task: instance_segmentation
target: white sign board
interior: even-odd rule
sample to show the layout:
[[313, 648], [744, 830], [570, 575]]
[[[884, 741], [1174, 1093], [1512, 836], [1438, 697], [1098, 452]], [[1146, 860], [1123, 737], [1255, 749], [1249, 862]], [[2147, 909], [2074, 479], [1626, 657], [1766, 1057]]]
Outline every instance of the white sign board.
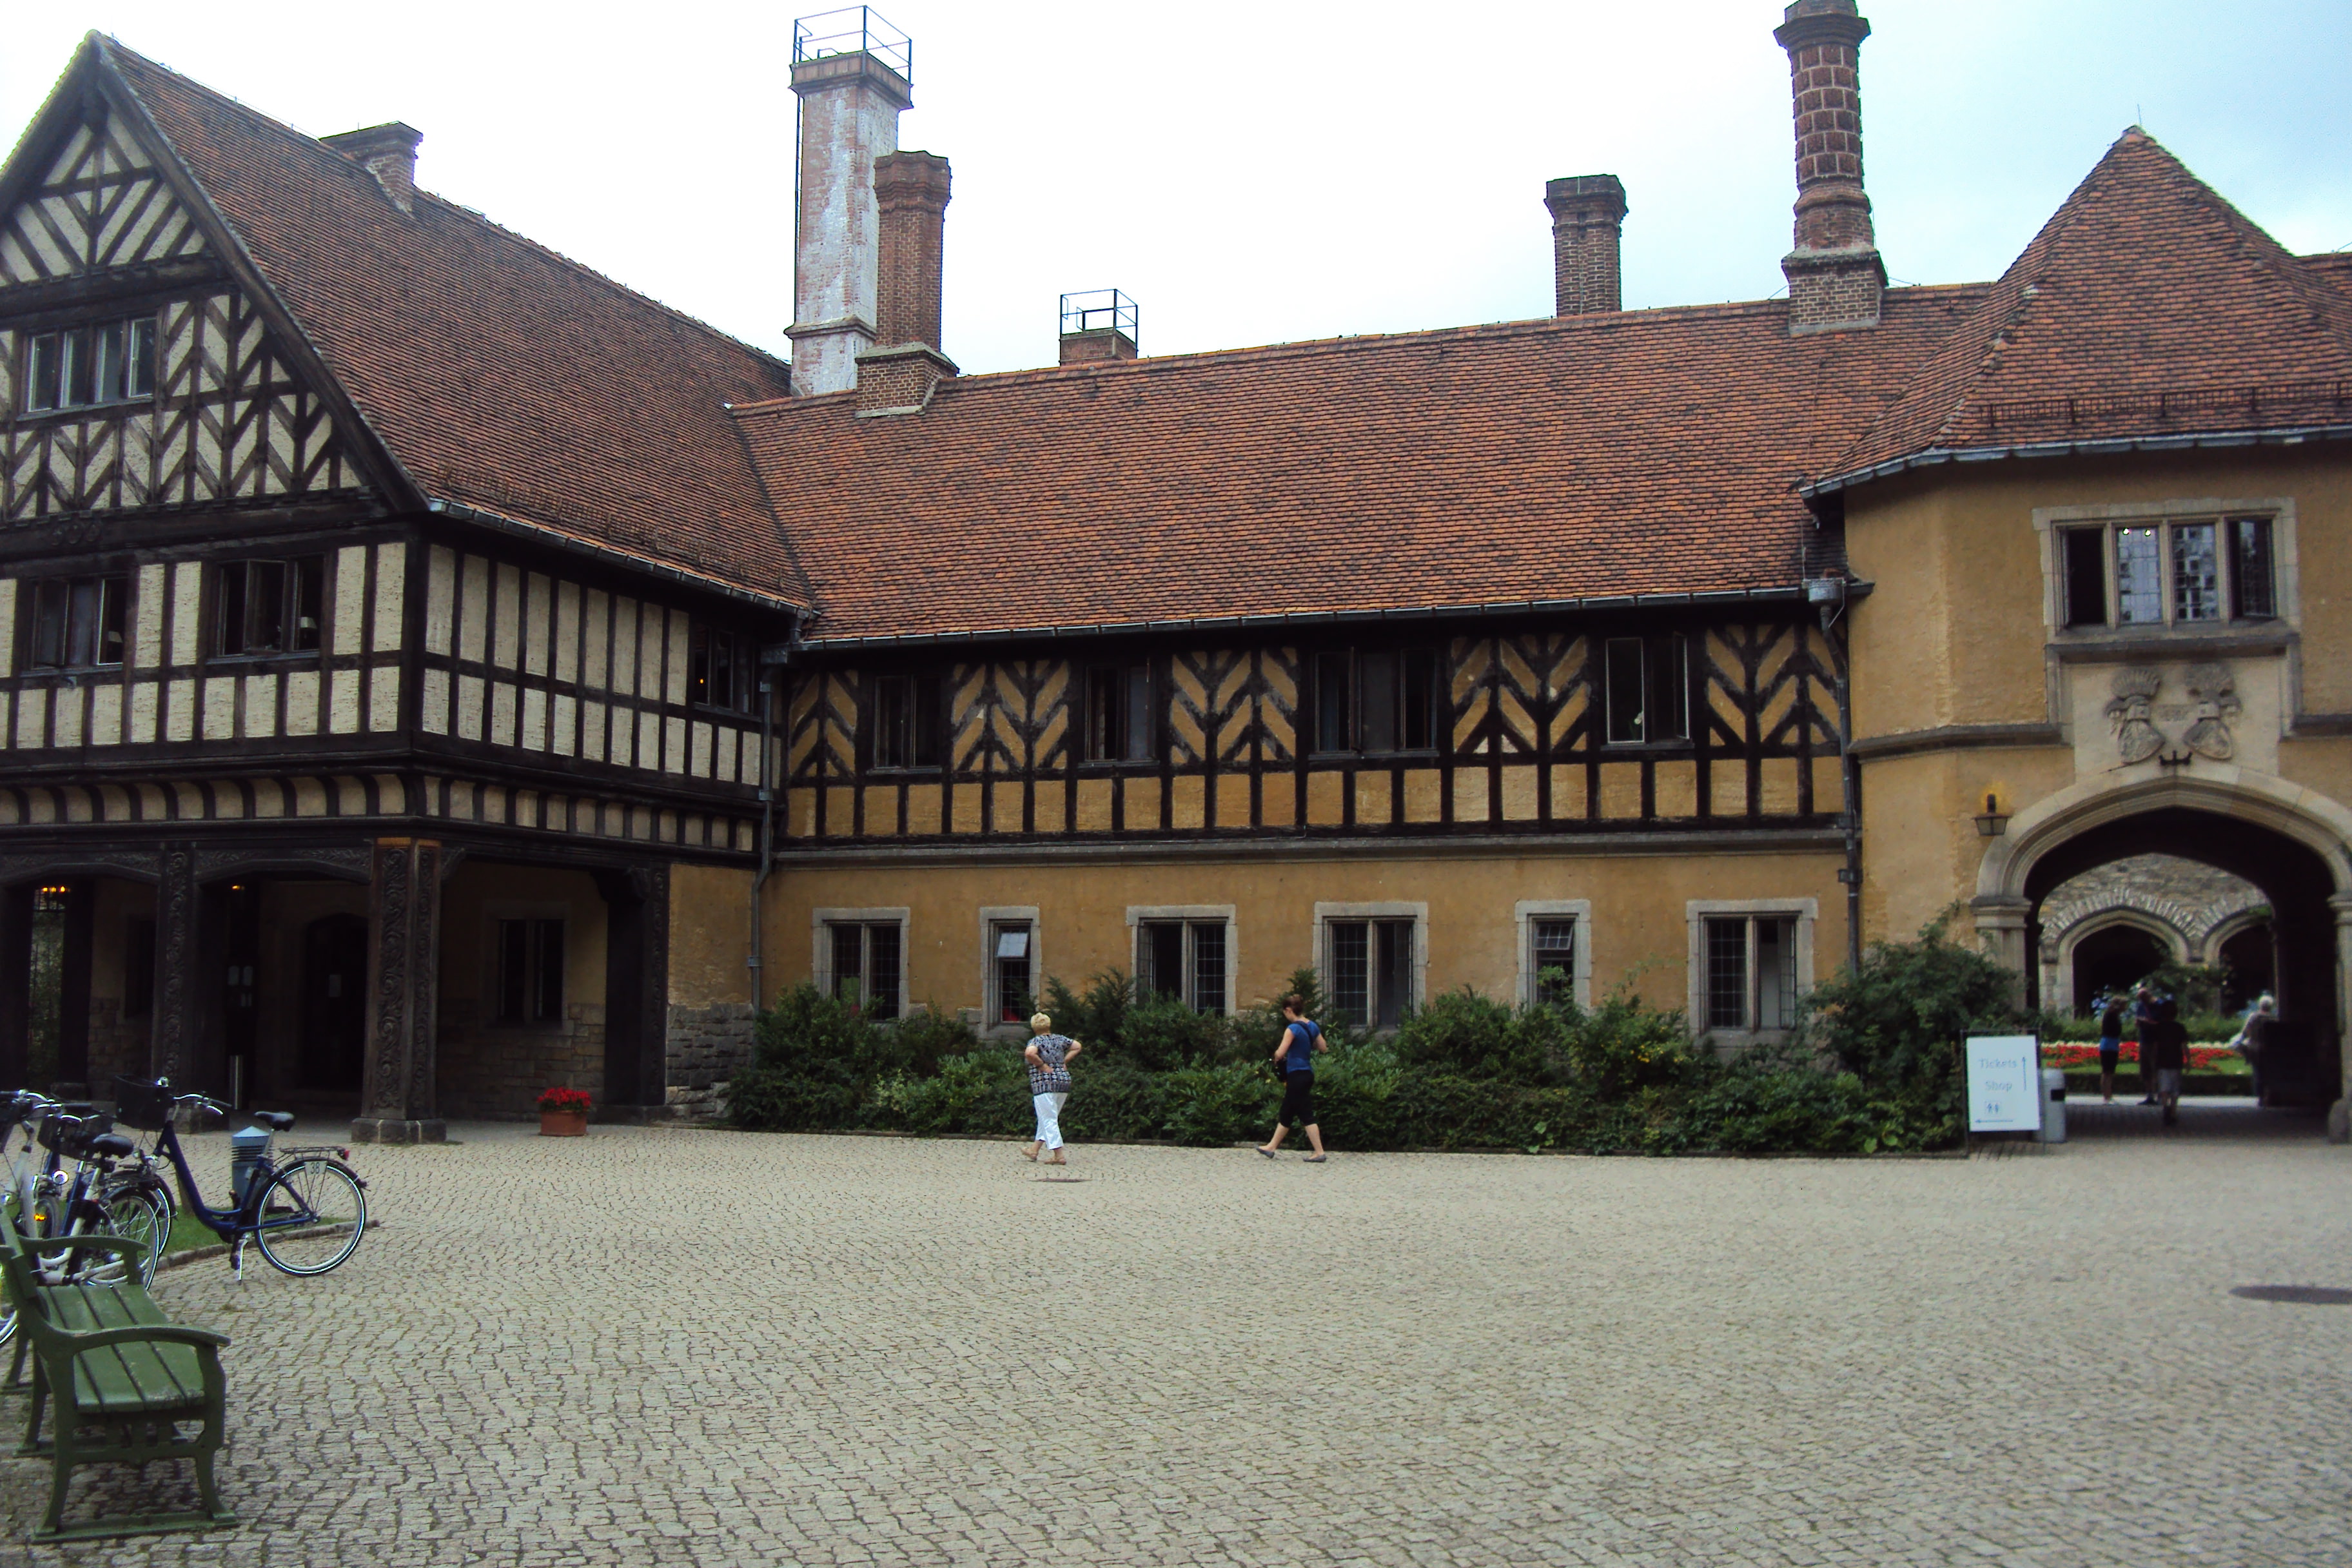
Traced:
[[1966, 1041], [1969, 1127], [1971, 1131], [2039, 1131], [2042, 1122], [2039, 1047], [2036, 1036], [1969, 1036]]

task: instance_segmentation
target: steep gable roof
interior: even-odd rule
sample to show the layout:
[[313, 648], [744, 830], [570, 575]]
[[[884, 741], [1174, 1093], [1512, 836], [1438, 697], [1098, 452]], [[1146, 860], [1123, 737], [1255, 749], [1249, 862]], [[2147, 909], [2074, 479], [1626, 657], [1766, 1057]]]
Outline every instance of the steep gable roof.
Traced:
[[1790, 338], [1785, 301], [1631, 312], [972, 377], [941, 383], [923, 414], [860, 418], [848, 394], [736, 411], [824, 606], [815, 638], [945, 637], [1289, 615], [1361, 616], [1570, 601], [1789, 593], [1829, 558], [1795, 483], [1851, 443], [1976, 301], [1970, 289], [1891, 290], [1880, 329]]
[[778, 397], [789, 384], [783, 364], [460, 207], [420, 191], [404, 214], [362, 167], [337, 151], [97, 36], [89, 45], [149, 119], [417, 493], [413, 499], [448, 501], [549, 534], [772, 600], [805, 605], [808, 595], [722, 405]]
[[1844, 477], [1928, 454], [2107, 437], [2162, 437], [2352, 421], [2346, 395], [2352, 371], [2352, 300], [2241, 214], [2137, 127], [2118, 139], [1896, 403], [1832, 467]]

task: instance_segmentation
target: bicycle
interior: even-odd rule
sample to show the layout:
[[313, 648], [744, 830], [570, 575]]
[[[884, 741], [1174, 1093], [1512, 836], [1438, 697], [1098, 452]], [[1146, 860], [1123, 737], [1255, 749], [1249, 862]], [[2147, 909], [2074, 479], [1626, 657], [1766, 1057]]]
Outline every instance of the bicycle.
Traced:
[[[235, 1116], [234, 1109], [203, 1095], [173, 1095], [166, 1079], [148, 1081], [115, 1078], [117, 1121], [156, 1135], [153, 1154], [169, 1163], [177, 1180], [179, 1205], [231, 1247], [231, 1267], [241, 1282], [245, 1245], [249, 1239], [270, 1265], [285, 1274], [306, 1277], [326, 1273], [348, 1259], [357, 1248], [366, 1226], [366, 1183], [347, 1165], [348, 1150], [331, 1144], [263, 1151], [247, 1169], [228, 1207], [215, 1208], [205, 1201], [173, 1126], [173, 1111], [184, 1106]], [[289, 1131], [297, 1119], [289, 1112], [258, 1112], [252, 1121], [276, 1134]], [[142, 1163], [142, 1172], [152, 1178], [152, 1167]]]
[[[145, 1194], [122, 1186], [113, 1162], [133, 1155], [134, 1142], [113, 1131], [110, 1121], [85, 1103], [60, 1102], [28, 1090], [11, 1097], [0, 1130], [0, 1150], [8, 1159], [7, 1187], [0, 1198], [0, 1221], [16, 1229], [46, 1283], [120, 1282], [126, 1264], [113, 1254], [93, 1254], [52, 1244], [70, 1237], [104, 1234], [134, 1241], [142, 1247], [128, 1269], [142, 1286], [151, 1280], [163, 1250], [169, 1225], [157, 1228], [155, 1210]], [[0, 1345], [13, 1338], [17, 1325], [14, 1301], [0, 1301]], [[10, 1147], [18, 1130], [26, 1133], [21, 1148]]]

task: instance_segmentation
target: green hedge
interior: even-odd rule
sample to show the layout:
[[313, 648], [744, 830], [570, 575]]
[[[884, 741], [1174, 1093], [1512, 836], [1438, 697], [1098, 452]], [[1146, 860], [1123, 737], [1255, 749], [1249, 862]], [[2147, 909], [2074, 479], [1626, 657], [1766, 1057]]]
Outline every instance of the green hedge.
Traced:
[[[1503, 1148], [1665, 1154], [1691, 1152], [1855, 1153], [1953, 1146], [1962, 1135], [1957, 1040], [1969, 1028], [2016, 1026], [2008, 975], [1979, 953], [1943, 942], [1940, 925], [1914, 943], [1874, 947], [1859, 974], [1843, 974], [1815, 992], [1816, 1015], [1795, 1045], [1720, 1057], [1692, 1046], [1681, 1016], [1621, 993], [1590, 1013], [1561, 1004], [1515, 1008], [1465, 991], [1437, 997], [1388, 1037], [1333, 1026], [1315, 1089], [1320, 1129], [1330, 1146], [1353, 1150]], [[879, 1025], [803, 984], [761, 1018], [756, 1064], [729, 1085], [728, 1111], [738, 1126], [772, 1130], [858, 1130], [1027, 1136], [1034, 1122], [1018, 1043], [982, 1039], [933, 1016]], [[1274, 1124], [1281, 1093], [1268, 1059], [1282, 1031], [1279, 1016], [1264, 1008], [1229, 1018], [1197, 1016], [1164, 997], [1135, 1001], [1131, 983], [1118, 973], [1097, 976], [1083, 994], [1049, 981], [1046, 1002], [1061, 1031], [1086, 1041], [1061, 1126], [1079, 1142], [1166, 1141], [1207, 1147], [1264, 1138]], [[1292, 978], [1314, 1016], [1323, 1012], [1311, 971]]]

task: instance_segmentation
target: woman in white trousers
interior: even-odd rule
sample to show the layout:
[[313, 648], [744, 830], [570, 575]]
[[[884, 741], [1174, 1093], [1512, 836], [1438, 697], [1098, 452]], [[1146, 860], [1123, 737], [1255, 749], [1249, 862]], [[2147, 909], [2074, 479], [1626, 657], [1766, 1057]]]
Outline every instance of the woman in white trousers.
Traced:
[[1067, 1064], [1082, 1051], [1081, 1043], [1052, 1032], [1051, 1016], [1041, 1012], [1030, 1019], [1033, 1036], [1024, 1051], [1036, 1117], [1036, 1136], [1022, 1153], [1034, 1163], [1043, 1151], [1050, 1151], [1049, 1164], [1066, 1164], [1058, 1118], [1072, 1085]]

